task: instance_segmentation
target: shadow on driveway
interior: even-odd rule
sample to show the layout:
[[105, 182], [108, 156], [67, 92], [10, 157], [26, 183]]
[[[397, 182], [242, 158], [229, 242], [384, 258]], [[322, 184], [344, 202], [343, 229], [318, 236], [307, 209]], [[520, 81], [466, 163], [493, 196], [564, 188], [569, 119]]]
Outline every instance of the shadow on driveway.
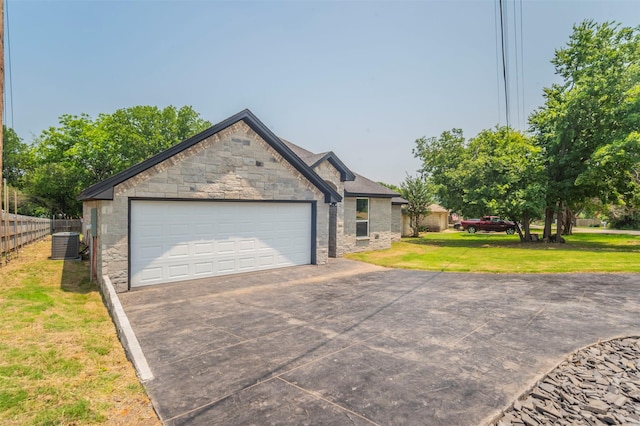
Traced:
[[603, 339], [627, 335], [640, 335], [640, 275], [600, 274], [509, 275], [469, 274], [392, 270], [338, 258], [325, 266], [306, 266], [246, 275], [218, 278], [149, 288], [119, 295], [156, 379], [145, 384], [160, 417], [167, 424], [440, 424], [474, 425], [486, 422], [574, 350]]

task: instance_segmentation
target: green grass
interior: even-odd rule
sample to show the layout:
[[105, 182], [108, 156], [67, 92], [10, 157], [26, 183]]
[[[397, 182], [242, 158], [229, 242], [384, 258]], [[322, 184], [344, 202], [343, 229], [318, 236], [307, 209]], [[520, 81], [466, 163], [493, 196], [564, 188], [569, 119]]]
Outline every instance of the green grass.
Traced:
[[27, 247], [15, 258], [0, 267], [0, 398], [0, 425], [68, 425], [112, 423], [123, 424], [159, 424], [147, 397], [122, 349], [111, 320], [94, 283], [89, 282], [88, 262], [50, 260], [50, 239]]
[[619, 235], [579, 233], [566, 237], [567, 242], [563, 244], [531, 243], [521, 243], [516, 235], [489, 233], [470, 234], [462, 232], [446, 232], [442, 233], [427, 233], [418, 238], [407, 238], [392, 244], [391, 249], [378, 251], [350, 254], [345, 257], [387, 267], [438, 271], [496, 273], [554, 273], [577, 272], [640, 272], [640, 237], [631, 235]]

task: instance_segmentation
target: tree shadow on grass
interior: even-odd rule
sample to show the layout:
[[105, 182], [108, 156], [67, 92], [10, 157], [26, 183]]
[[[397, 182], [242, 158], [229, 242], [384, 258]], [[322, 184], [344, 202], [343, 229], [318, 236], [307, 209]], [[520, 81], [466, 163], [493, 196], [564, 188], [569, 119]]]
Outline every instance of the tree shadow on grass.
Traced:
[[97, 282], [90, 282], [90, 266], [88, 260], [64, 260], [61, 283], [61, 289], [66, 292], [85, 294], [98, 291]]

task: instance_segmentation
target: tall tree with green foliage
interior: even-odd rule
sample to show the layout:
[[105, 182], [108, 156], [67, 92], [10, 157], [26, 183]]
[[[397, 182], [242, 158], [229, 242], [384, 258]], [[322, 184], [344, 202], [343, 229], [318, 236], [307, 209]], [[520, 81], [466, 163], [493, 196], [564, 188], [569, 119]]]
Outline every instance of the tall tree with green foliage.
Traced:
[[557, 216], [558, 235], [568, 227], [571, 211], [586, 199], [597, 197], [606, 202], [621, 203], [637, 203], [638, 185], [637, 173], [640, 148], [640, 47], [640, 28], [621, 27], [613, 23], [596, 24], [591, 20], [575, 26], [566, 46], [557, 51], [552, 62], [562, 82], [544, 90], [545, 104], [530, 117], [530, 122], [544, 159], [544, 168], [547, 178], [545, 228], [545, 237], [550, 237], [554, 212]]
[[421, 173], [427, 177], [440, 204], [451, 211], [463, 214], [469, 211], [469, 207], [463, 199], [464, 183], [457, 167], [466, 152], [467, 143], [461, 129], [454, 128], [450, 131], [445, 131], [439, 137], [421, 138], [416, 140], [416, 146], [413, 150], [414, 156], [422, 161]]
[[504, 126], [482, 131], [470, 140], [466, 152], [458, 168], [464, 183], [463, 199], [467, 205], [475, 206], [474, 211], [490, 212], [523, 225], [525, 234], [517, 227], [520, 236], [523, 241], [530, 241], [529, 221], [537, 217], [543, 212], [545, 183], [542, 173], [540, 149], [533, 145], [532, 140], [522, 133]]
[[8, 185], [14, 187], [21, 187], [28, 167], [28, 145], [21, 140], [15, 131], [11, 128], [3, 127], [2, 175], [7, 181]]
[[530, 241], [529, 221], [541, 213], [544, 203], [544, 192], [545, 184], [541, 168], [540, 149], [534, 146], [530, 138], [523, 134], [505, 127], [498, 127], [494, 129], [481, 131], [476, 137], [466, 141], [461, 131], [457, 129], [442, 134], [440, 138], [418, 139], [413, 153], [423, 161], [423, 171], [436, 186], [437, 196], [444, 207], [467, 216], [479, 216], [489, 214], [496, 214], [523, 224], [525, 232], [523, 236], [518, 227], [520, 238], [525, 241]]
[[400, 195], [409, 202], [406, 208], [406, 212], [409, 217], [413, 237], [419, 237], [421, 219], [430, 214], [429, 206], [433, 203], [433, 194], [430, 186], [425, 179], [420, 176], [414, 177], [407, 175], [406, 179], [401, 183], [400, 190]]
[[100, 114], [95, 120], [85, 113], [78, 116], [65, 114], [59, 118], [59, 126], [46, 129], [35, 142], [31, 150], [32, 170], [27, 179], [27, 190], [35, 199], [43, 200], [52, 214], [63, 214], [71, 216], [81, 215], [81, 204], [76, 199], [77, 194], [83, 189], [154, 155], [208, 128], [211, 124], [203, 119], [190, 107], [186, 106], [179, 109], [172, 106], [161, 109], [151, 106], [136, 106], [115, 111], [111, 114]]

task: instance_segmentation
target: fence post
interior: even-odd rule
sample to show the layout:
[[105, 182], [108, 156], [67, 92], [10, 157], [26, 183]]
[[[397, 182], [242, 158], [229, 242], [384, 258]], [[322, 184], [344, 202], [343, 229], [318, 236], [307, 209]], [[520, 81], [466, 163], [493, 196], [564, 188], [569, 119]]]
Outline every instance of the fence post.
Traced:
[[17, 205], [17, 194], [14, 190], [14, 247], [16, 255], [17, 258], [18, 254], [18, 238], [17, 240], [18, 233], [17, 220], [18, 222]]

